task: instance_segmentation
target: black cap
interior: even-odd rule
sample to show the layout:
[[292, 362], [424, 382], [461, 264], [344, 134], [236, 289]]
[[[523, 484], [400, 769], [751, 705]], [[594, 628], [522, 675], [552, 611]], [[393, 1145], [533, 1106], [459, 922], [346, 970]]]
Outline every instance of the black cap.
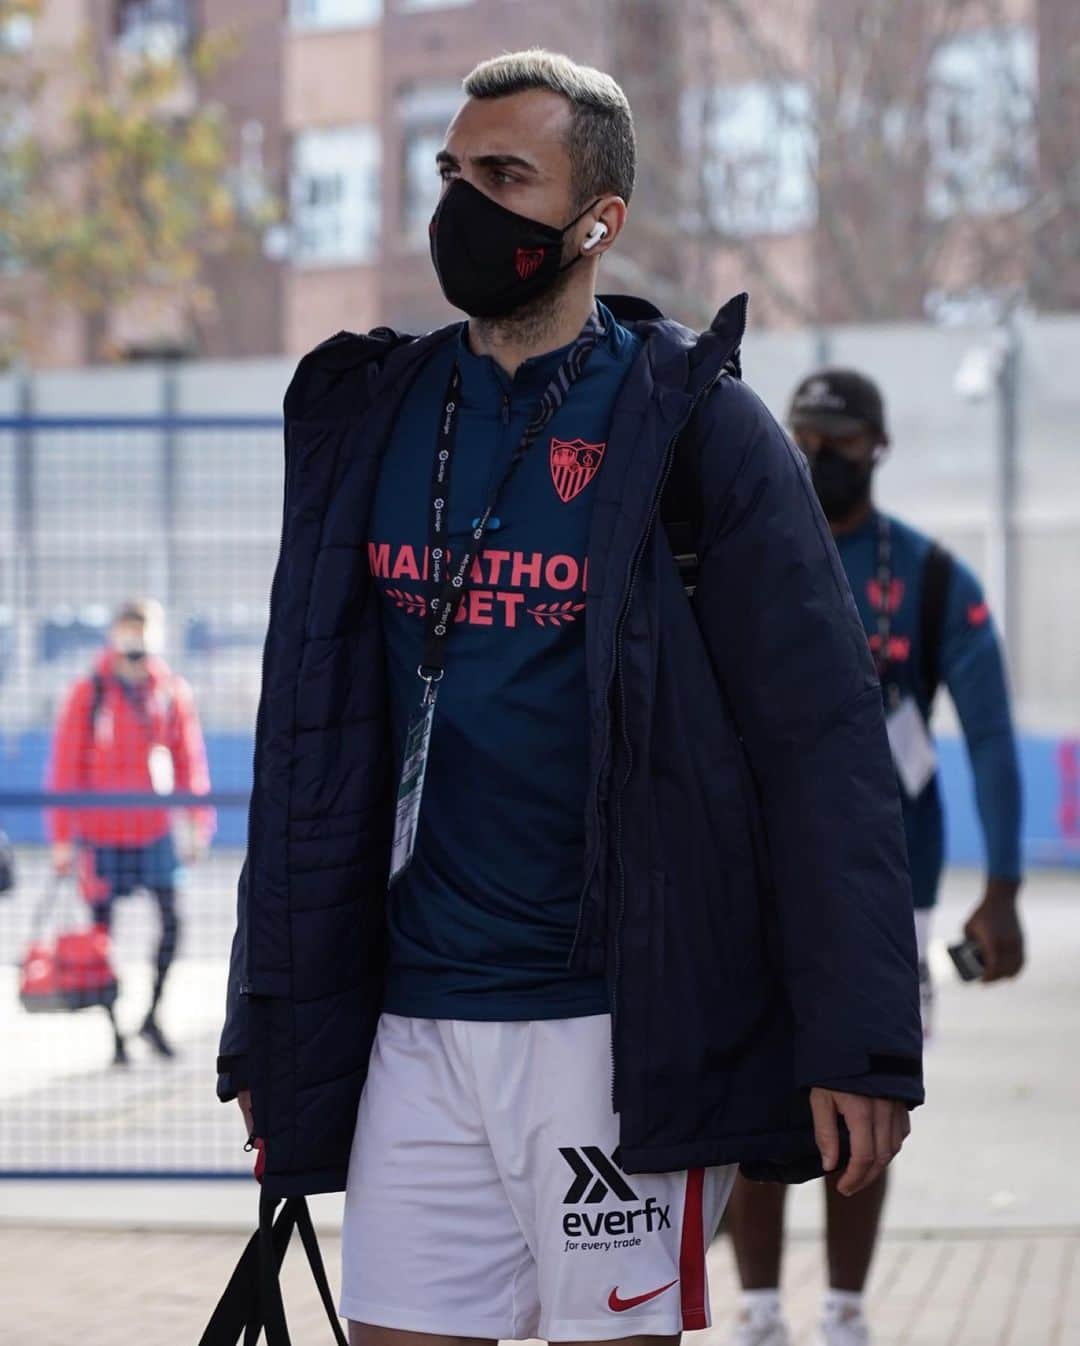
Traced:
[[888, 441], [881, 391], [872, 380], [852, 369], [826, 368], [811, 374], [800, 383], [793, 396], [788, 419], [792, 429], [806, 428], [829, 434], [849, 435], [868, 429], [879, 435], [883, 443]]

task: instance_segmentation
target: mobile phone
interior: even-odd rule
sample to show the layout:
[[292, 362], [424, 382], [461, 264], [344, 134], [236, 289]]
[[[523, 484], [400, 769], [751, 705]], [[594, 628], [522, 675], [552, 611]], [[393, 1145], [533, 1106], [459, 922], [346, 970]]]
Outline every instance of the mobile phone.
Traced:
[[973, 939], [965, 939], [964, 941], [948, 947], [948, 952], [961, 979], [966, 982], [980, 980], [985, 970], [985, 962], [981, 949]]

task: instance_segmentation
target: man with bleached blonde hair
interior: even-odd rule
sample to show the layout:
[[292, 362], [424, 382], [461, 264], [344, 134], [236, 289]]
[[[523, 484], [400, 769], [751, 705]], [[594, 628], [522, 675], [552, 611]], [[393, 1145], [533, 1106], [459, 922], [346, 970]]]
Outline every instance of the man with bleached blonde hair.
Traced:
[[[342, 1306], [356, 1346], [435, 1346], [540, 1336], [557, 1343], [666, 1340], [710, 1322], [705, 1256], [740, 1164], [753, 1177], [793, 1182], [839, 1167], [843, 1191], [872, 1182], [899, 1150], [922, 1092], [914, 934], [899, 811], [873, 664], [803, 461], [738, 375], [746, 296], [731, 301], [699, 337], [639, 300], [596, 297], [602, 257], [620, 242], [635, 179], [634, 130], [627, 98], [609, 76], [546, 52], [524, 52], [487, 61], [472, 73], [435, 164], [444, 186], [431, 226], [432, 261], [445, 295], [469, 320], [415, 340], [386, 330], [336, 337], [303, 359], [288, 393], [285, 526], [267, 644], [250, 833], [220, 1064], [220, 1096], [237, 1097], [265, 1153], [264, 1197], [346, 1188]], [[696, 590], [689, 601], [667, 534], [667, 485], [694, 477]]]

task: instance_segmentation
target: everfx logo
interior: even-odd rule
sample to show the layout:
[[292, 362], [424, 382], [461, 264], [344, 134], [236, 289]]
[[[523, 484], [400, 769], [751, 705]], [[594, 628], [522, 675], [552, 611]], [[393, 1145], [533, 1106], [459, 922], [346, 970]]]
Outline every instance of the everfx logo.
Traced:
[[[622, 1203], [637, 1203], [640, 1199], [616, 1165], [599, 1147], [586, 1146], [579, 1149], [560, 1146], [560, 1152], [574, 1174], [574, 1179], [564, 1199], [564, 1205], [593, 1204], [603, 1201], [609, 1194]], [[629, 1235], [651, 1233], [671, 1227], [670, 1206], [661, 1206], [655, 1198], [650, 1196], [643, 1205], [631, 1210], [586, 1212], [567, 1212], [562, 1219], [563, 1230], [568, 1240], [586, 1237], [594, 1239], [602, 1235], [612, 1238]], [[578, 1244], [567, 1244], [575, 1249]]]
[[574, 1173], [574, 1180], [567, 1192], [563, 1204], [577, 1205], [584, 1199], [589, 1205], [604, 1200], [609, 1190], [621, 1201], [628, 1202], [639, 1199], [613, 1161], [597, 1146], [583, 1146], [579, 1151], [571, 1147], [560, 1147], [560, 1152]]

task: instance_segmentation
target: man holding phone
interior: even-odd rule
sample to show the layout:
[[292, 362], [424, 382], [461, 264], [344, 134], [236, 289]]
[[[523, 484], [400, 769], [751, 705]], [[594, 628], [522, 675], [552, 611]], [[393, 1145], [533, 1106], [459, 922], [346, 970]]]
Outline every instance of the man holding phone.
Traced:
[[[929, 1037], [934, 996], [927, 958], [931, 921], [944, 862], [943, 813], [929, 724], [936, 690], [944, 682], [958, 711], [973, 770], [976, 801], [985, 839], [988, 872], [983, 897], [951, 951], [961, 977], [989, 982], [1017, 976], [1024, 962], [1023, 936], [1017, 912], [1020, 871], [1021, 790], [1018, 761], [1002, 652], [980, 584], [965, 566], [927, 537], [875, 508], [871, 482], [890, 445], [882, 396], [874, 382], [852, 369], [824, 369], [807, 377], [795, 391], [788, 419], [794, 436], [809, 461], [813, 483], [834, 536], [878, 668], [893, 756], [899, 780], [914, 893], [924, 1035]], [[787, 1346], [778, 1290], [783, 1236], [784, 1189], [738, 1181], [730, 1205], [730, 1222], [745, 1293], [744, 1313], [736, 1334], [736, 1346]], [[860, 1303], [876, 1240], [887, 1184], [884, 1172], [875, 1183], [848, 1200], [839, 1200], [832, 1180], [827, 1185], [829, 1288], [820, 1340], [823, 1346], [866, 1346], [870, 1339]]]

